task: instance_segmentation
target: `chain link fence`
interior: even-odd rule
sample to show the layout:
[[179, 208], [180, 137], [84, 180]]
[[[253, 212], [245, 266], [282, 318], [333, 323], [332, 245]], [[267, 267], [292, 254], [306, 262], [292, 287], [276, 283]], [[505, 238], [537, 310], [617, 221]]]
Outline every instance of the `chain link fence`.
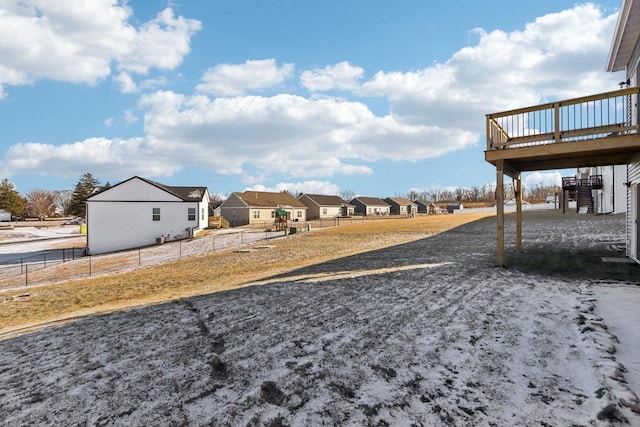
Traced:
[[333, 227], [360, 223], [368, 221], [406, 219], [407, 215], [374, 215], [324, 219], [302, 222], [289, 221], [287, 231], [271, 231], [272, 222], [247, 225], [241, 228], [194, 238], [168, 242], [162, 244], [130, 250], [100, 255], [85, 256], [86, 247], [46, 250], [30, 256], [24, 256], [0, 262], [0, 289], [19, 288], [130, 270], [156, 264], [164, 263], [184, 257], [198, 255], [219, 250], [223, 250], [256, 242], [263, 241], [317, 228]]
[[100, 275], [134, 269], [156, 264], [164, 263], [184, 257], [198, 255], [219, 250], [223, 250], [248, 244], [285, 236], [284, 232], [257, 231], [250, 229], [169, 242], [163, 244], [101, 255], [85, 256], [85, 248], [72, 248], [43, 251], [36, 255], [17, 258], [0, 263], [0, 289], [17, 288]]

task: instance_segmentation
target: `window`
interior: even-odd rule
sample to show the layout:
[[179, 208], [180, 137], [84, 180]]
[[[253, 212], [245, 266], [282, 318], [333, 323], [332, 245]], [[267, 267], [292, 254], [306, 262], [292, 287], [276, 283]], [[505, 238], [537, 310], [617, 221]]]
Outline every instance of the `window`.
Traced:
[[328, 214], [327, 213], [327, 209], [326, 207], [322, 209], [323, 216], [324, 215]]
[[232, 210], [232, 217], [235, 218], [236, 216], [236, 210]]
[[196, 209], [194, 208], [188, 208], [188, 221], [195, 221], [196, 219]]
[[152, 208], [152, 220], [155, 221], [160, 221], [160, 208]]
[[297, 216], [298, 218], [302, 218], [302, 212], [303, 214], [302, 210], [298, 210], [300, 211], [297, 211]]
[[275, 218], [275, 211], [271, 211], [271, 218]]
[[201, 220], [204, 221], [205, 219], [205, 209], [203, 208], [201, 208]]
[[254, 211], [253, 212], [253, 218], [255, 219], [259, 219], [260, 217], [260, 211], [256, 210]]

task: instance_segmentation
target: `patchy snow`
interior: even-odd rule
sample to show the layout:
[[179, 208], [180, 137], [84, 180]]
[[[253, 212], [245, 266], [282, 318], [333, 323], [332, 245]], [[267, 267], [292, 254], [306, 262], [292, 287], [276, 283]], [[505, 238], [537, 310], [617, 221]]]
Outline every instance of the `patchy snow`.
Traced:
[[[630, 315], [614, 319], [619, 310], [639, 311], [629, 295], [638, 295], [636, 266], [612, 265], [604, 274], [629, 275], [636, 280], [613, 280], [573, 274], [569, 265], [561, 272], [540, 272], [546, 265], [524, 264], [523, 257], [509, 252], [508, 259], [516, 268], [494, 268], [495, 223], [488, 218], [430, 238], [292, 271], [256, 286], [80, 320], [76, 322], [0, 342], [0, 418], [8, 425], [330, 425], [579, 426], [640, 425], [640, 416], [630, 409], [638, 403], [636, 381], [623, 365], [636, 366], [639, 346], [626, 331], [639, 325]], [[535, 261], [537, 246], [611, 252], [624, 233], [621, 217], [550, 221], [531, 218], [526, 222], [524, 244]], [[546, 255], [557, 259], [562, 253]]]
[[616, 359], [622, 363], [628, 371], [624, 375], [630, 387], [637, 392], [640, 392], [640, 286], [623, 284], [616, 284], [596, 285], [592, 287], [594, 293], [597, 297], [596, 313], [604, 319], [610, 333], [617, 337], [619, 343], [617, 343]]

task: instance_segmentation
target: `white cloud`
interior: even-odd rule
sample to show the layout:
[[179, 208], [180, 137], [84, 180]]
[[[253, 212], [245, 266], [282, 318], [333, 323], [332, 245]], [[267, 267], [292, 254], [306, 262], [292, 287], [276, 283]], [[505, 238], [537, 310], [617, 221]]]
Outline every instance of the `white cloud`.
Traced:
[[392, 112], [404, 123], [438, 123], [449, 128], [465, 129], [480, 133], [484, 131], [482, 117], [488, 113], [547, 102], [553, 99], [563, 99], [616, 89], [620, 77], [603, 71], [617, 15], [605, 16], [594, 4], [588, 3], [562, 12], [541, 17], [526, 26], [524, 30], [507, 33], [498, 30], [488, 33], [478, 29], [473, 32], [479, 37], [477, 44], [459, 50], [447, 62], [420, 70], [407, 72], [378, 72], [358, 90], [361, 95], [387, 97], [392, 104]]
[[322, 69], [317, 69], [304, 71], [301, 76], [301, 84], [310, 91], [327, 91], [335, 89], [346, 90], [352, 90], [357, 88], [358, 84], [358, 80], [362, 78], [364, 70], [360, 67], [352, 66], [349, 62], [345, 61], [334, 65], [329, 65]]
[[272, 87], [281, 83], [292, 75], [295, 68], [293, 64], [285, 64], [280, 67], [277, 66], [275, 59], [266, 59], [264, 60], [249, 60], [242, 64], [221, 64], [207, 70], [202, 77], [202, 83], [197, 86], [198, 91], [218, 96], [238, 96], [243, 95], [249, 91], [261, 90]]
[[278, 192], [287, 191], [294, 195], [302, 193], [313, 194], [338, 195], [340, 194], [340, 190], [338, 186], [327, 181], [321, 181], [312, 180], [295, 183], [279, 183], [274, 186], [254, 185], [246, 188], [242, 191], [257, 191]]
[[111, 127], [113, 123], [113, 119], [112, 117], [108, 117], [110, 118], [106, 119], [104, 123], [106, 127]]
[[553, 171], [551, 172], [536, 172], [525, 174], [523, 178], [523, 186], [527, 189], [531, 189], [535, 188], [539, 186], [562, 186], [562, 174], [558, 171]]
[[[183, 167], [197, 167], [223, 174], [242, 174], [246, 186], [267, 182], [274, 176], [303, 183], [320, 181], [338, 175], [365, 175], [373, 173], [371, 161], [419, 161], [478, 144], [484, 131], [484, 114], [505, 109], [617, 88], [618, 77], [603, 71], [616, 15], [606, 16], [593, 4], [585, 4], [560, 13], [541, 17], [521, 31], [509, 32], [476, 30], [477, 43], [458, 51], [445, 63], [413, 71], [380, 72], [358, 86], [364, 71], [345, 62], [301, 73], [301, 84], [312, 90], [352, 89], [356, 95], [386, 97], [391, 107], [389, 115], [375, 115], [365, 103], [329, 97], [308, 98], [290, 94], [267, 96], [246, 96], [247, 91], [263, 90], [281, 84], [293, 74], [294, 64], [277, 65], [275, 59], [248, 61], [240, 65], [223, 64], [207, 70], [197, 88], [202, 94], [190, 95], [158, 90], [141, 96], [138, 107], [144, 114], [144, 136], [127, 140], [92, 138], [58, 147], [42, 144], [19, 144], [10, 148], [2, 163], [7, 175], [19, 171], [39, 172], [52, 166], [55, 174], [77, 176], [87, 170], [87, 161], [114, 173], [104, 175], [116, 177], [118, 173], [166, 176]], [[143, 72], [150, 66], [163, 67], [175, 64], [179, 55], [154, 63], [114, 43], [113, 53], [98, 58], [107, 62], [127, 57], [131, 62], [119, 62], [120, 72], [114, 79], [121, 87], [139, 90], [146, 84], [149, 89], [165, 83], [162, 79], [133, 82], [132, 73]], [[184, 36], [195, 29], [169, 13], [163, 13], [143, 33], [150, 39], [159, 31], [176, 31]], [[113, 6], [122, 16], [105, 22], [100, 28], [114, 22], [122, 28], [120, 41], [136, 37], [137, 30], [126, 23], [131, 13], [126, 6]], [[0, 66], [0, 82], [21, 81], [33, 77], [13, 64]], [[136, 118], [131, 110], [126, 110], [124, 120], [130, 121]], [[541, 174], [525, 181], [525, 186], [545, 177]], [[22, 13], [36, 22], [38, 18], [28, 11]], [[0, 34], [4, 31], [3, 18], [0, 11]], [[94, 79], [101, 74], [87, 72], [86, 76]], [[10, 48], [3, 44], [0, 55]], [[96, 40], [106, 46], [111, 42]], [[175, 47], [173, 53], [185, 51]]]
[[12, 176], [16, 171], [37, 174], [45, 173], [68, 178], [72, 178], [80, 175], [88, 170], [97, 175], [118, 179], [123, 179], [134, 174], [149, 176], [170, 176], [180, 170], [181, 166], [176, 164], [170, 159], [163, 156], [158, 156], [153, 142], [143, 138], [133, 138], [125, 140], [100, 138], [90, 138], [85, 140], [58, 146], [39, 143], [31, 143], [17, 144], [9, 148], [4, 157], [0, 171], [5, 176]]
[[[173, 10], [168, 8], [159, 13], [157, 17], [137, 28], [129, 23], [132, 17], [132, 10], [126, 3], [113, 0], [97, 0], [86, 2], [78, 2], [74, 0], [26, 0], [18, 2], [4, 2], [0, 12], [0, 56], [3, 60], [0, 69], [0, 86], [31, 84], [39, 79], [47, 79], [86, 84], [94, 84], [112, 73], [111, 64], [115, 63], [118, 69], [132, 73], [145, 73], [151, 68], [172, 69], [181, 63], [182, 59], [189, 51], [190, 38], [202, 25], [197, 21], [173, 16]], [[115, 79], [121, 84], [126, 83], [126, 76], [121, 74]]]
[[120, 92], [125, 93], [134, 93], [138, 91], [138, 88], [136, 84], [133, 80], [129, 73], [123, 71], [117, 75], [113, 77], [113, 81], [119, 84]]
[[150, 68], [154, 68], [172, 70], [182, 62], [183, 57], [190, 52], [190, 40], [192, 35], [201, 29], [201, 23], [195, 20], [187, 19], [181, 16], [175, 18], [172, 8], [166, 8], [150, 21], [142, 24], [132, 42], [131, 48], [123, 55], [118, 58], [118, 69], [127, 70], [140, 74], [146, 74]]
[[143, 96], [139, 106], [145, 110], [145, 131], [155, 139], [164, 152], [173, 152], [181, 159], [186, 158], [182, 153], [207, 152], [207, 156], [193, 156], [188, 162], [228, 173], [241, 173], [244, 165], [251, 165], [258, 170], [286, 173], [293, 177], [308, 177], [331, 176], [335, 174], [371, 174], [371, 168], [361, 162], [387, 159], [413, 161], [436, 156], [475, 143], [477, 136], [469, 132], [441, 128], [433, 126], [409, 125], [400, 123], [391, 116], [377, 117], [362, 103], [344, 101], [330, 98], [310, 99], [292, 95], [278, 95], [271, 97], [250, 96], [212, 99], [202, 95], [190, 97], [166, 91]]
[[124, 121], [128, 124], [130, 124], [138, 121], [139, 119], [133, 112], [131, 109], [126, 109], [123, 115], [123, 117]]

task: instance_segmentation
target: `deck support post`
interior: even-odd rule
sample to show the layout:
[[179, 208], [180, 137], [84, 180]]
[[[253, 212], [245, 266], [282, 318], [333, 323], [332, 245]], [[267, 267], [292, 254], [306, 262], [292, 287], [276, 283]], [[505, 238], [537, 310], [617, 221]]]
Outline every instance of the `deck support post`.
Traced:
[[504, 267], [505, 263], [504, 262], [504, 161], [499, 159], [496, 163], [496, 195], [495, 197], [496, 201], [497, 221], [497, 267]]
[[516, 198], [516, 251], [521, 253], [522, 249], [522, 180], [521, 173], [518, 173], [517, 177], [514, 180], [514, 190]]

